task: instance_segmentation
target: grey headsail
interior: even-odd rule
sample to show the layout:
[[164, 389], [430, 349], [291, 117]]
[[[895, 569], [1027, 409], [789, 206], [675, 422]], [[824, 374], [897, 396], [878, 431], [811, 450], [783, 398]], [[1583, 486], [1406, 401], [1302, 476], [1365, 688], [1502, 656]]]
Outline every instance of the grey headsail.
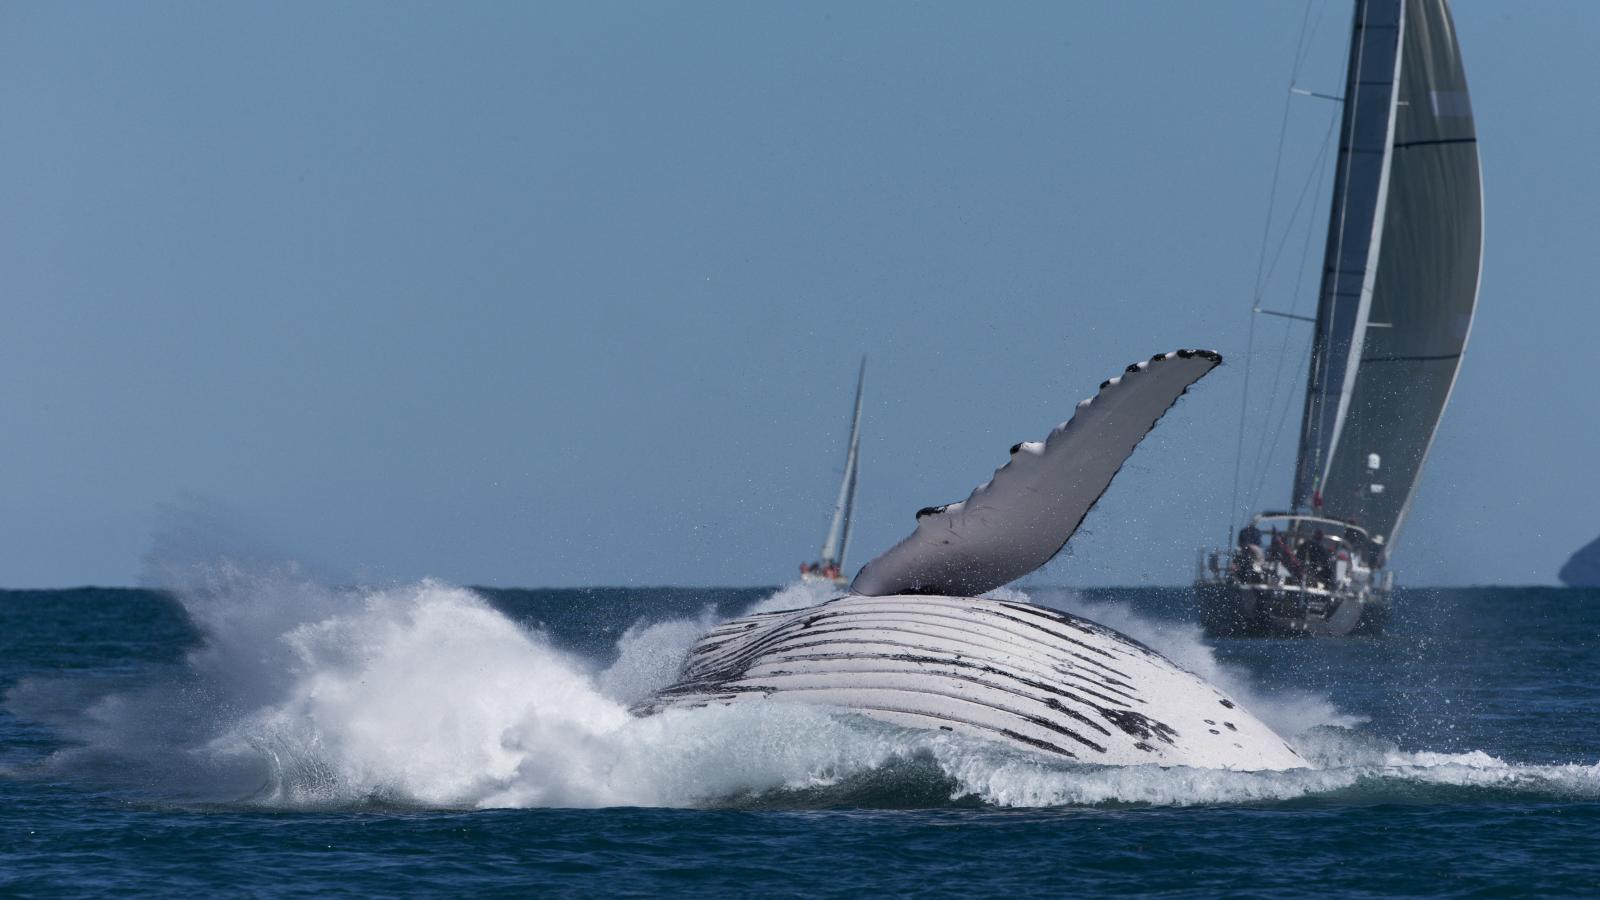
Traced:
[[848, 444], [846, 462], [831, 524], [820, 553], [820, 560], [825, 565], [831, 564], [843, 569], [850, 537], [857, 482], [864, 380], [865, 356], [860, 364]]
[[1353, 343], [1359, 353], [1341, 426], [1322, 460], [1320, 480], [1307, 487], [1321, 497], [1297, 492], [1297, 503], [1320, 498], [1323, 513], [1362, 525], [1389, 553], [1416, 491], [1422, 466], [1453, 388], [1477, 304], [1483, 232], [1480, 168], [1473, 114], [1452, 19], [1445, 0], [1404, 0], [1399, 80], [1389, 146], [1391, 160], [1369, 304], [1362, 331]]
[[1080, 403], [1073, 418], [1055, 429], [1045, 441], [1021, 443], [1012, 448], [1011, 459], [965, 501], [920, 511], [916, 530], [900, 543], [866, 565], [851, 585], [852, 592], [867, 595], [912, 594], [976, 595], [1024, 576], [1049, 560], [1061, 550], [1137, 445], [1189, 386], [1219, 365], [1222, 357], [1210, 351], [1182, 350], [1131, 365], [1118, 377], [1104, 383], [1098, 396]]

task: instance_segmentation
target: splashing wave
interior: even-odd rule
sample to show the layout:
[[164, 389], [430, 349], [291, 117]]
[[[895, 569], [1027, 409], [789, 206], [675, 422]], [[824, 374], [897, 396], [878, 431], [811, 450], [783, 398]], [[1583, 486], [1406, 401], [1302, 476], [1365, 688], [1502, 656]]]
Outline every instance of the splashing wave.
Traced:
[[[616, 662], [603, 669], [515, 622], [469, 590], [431, 581], [379, 590], [330, 590], [287, 570], [262, 575], [221, 567], [179, 593], [205, 639], [189, 659], [185, 693], [204, 708], [162, 746], [164, 779], [217, 778], [208, 798], [269, 805], [334, 807], [375, 803], [447, 808], [756, 805], [937, 805], [954, 801], [1030, 807], [1094, 804], [1180, 805], [1267, 802], [1324, 795], [1465, 788], [1600, 797], [1600, 766], [1519, 766], [1482, 754], [1409, 753], [1351, 729], [1353, 721], [1320, 698], [1256, 696], [1243, 674], [1220, 666], [1194, 629], [1145, 621], [1124, 606], [1086, 607], [1070, 596], [1060, 603], [1148, 642], [1204, 677], [1214, 679], [1294, 740], [1315, 767], [1274, 774], [1150, 767], [1096, 767], [1058, 763], [952, 734], [899, 729], [839, 711], [787, 704], [677, 710], [640, 720], [626, 706], [670, 681], [686, 649], [711, 623], [710, 615], [633, 626], [620, 638]], [[174, 709], [162, 690], [148, 689], [102, 698], [92, 712], [102, 727], [79, 737], [88, 747], [57, 754], [62, 768], [89, 757], [112, 758], [134, 742], [130, 727]], [[790, 585], [757, 605], [761, 609], [795, 608], [822, 601], [833, 593], [824, 585]]]

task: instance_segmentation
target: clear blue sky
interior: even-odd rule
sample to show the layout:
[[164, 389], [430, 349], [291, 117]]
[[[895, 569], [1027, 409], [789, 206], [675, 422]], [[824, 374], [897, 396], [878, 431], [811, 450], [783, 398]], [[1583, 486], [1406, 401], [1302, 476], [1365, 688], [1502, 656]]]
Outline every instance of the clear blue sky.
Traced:
[[[134, 583], [168, 505], [218, 507], [275, 551], [361, 577], [511, 585], [775, 583], [817, 551], [831, 510], [857, 357], [870, 355], [855, 566], [905, 535], [917, 507], [964, 498], [1018, 440], [1038, 438], [1126, 362], [1180, 346], [1213, 346], [1233, 361], [1190, 394], [1133, 458], [1071, 548], [1036, 579], [1069, 584], [1182, 583], [1200, 543], [1224, 539], [1245, 334], [1282, 103], [1303, 5], [1277, 1], [993, 4], [825, 3], [8, 3], [0, 16], [0, 585]], [[1598, 3], [1460, 1], [1455, 11], [1479, 123], [1488, 225], [1480, 312], [1465, 366], [1395, 564], [1406, 583], [1550, 582], [1565, 556], [1600, 532], [1594, 262], [1600, 242]], [[1301, 85], [1337, 93], [1349, 4], [1331, 0]], [[1298, 189], [1333, 111], [1323, 100], [1295, 103], [1285, 182]], [[1290, 306], [1298, 242], [1266, 302]], [[1260, 501], [1287, 500], [1286, 448]], [[1275, 349], [1284, 324], [1260, 331]]]

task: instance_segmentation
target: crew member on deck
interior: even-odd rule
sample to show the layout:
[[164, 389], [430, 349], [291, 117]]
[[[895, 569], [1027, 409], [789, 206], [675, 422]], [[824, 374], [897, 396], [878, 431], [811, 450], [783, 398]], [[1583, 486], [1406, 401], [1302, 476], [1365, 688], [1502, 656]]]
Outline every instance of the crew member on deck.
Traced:
[[1241, 529], [1238, 540], [1240, 548], [1253, 547], [1259, 552], [1261, 547], [1262, 539], [1262, 534], [1259, 528], [1252, 522]]
[[1325, 584], [1333, 582], [1333, 558], [1326, 545], [1324, 533], [1318, 528], [1311, 538], [1302, 545], [1301, 554], [1313, 577]]
[[1291, 577], [1297, 577], [1303, 569], [1302, 563], [1295, 556], [1284, 536], [1274, 528], [1270, 549], [1267, 554], [1268, 561], [1282, 564], [1287, 570]]
[[1262, 534], [1253, 522], [1241, 529], [1238, 539], [1238, 546], [1234, 558], [1234, 578], [1243, 581], [1254, 581], [1259, 580], [1260, 563], [1264, 561], [1265, 555], [1261, 546]]

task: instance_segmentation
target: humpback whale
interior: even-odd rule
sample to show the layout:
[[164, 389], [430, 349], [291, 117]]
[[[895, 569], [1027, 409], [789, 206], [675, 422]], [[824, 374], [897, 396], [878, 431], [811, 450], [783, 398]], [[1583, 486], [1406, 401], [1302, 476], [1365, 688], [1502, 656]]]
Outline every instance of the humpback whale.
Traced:
[[1081, 617], [1023, 602], [977, 597], [1041, 567], [1063, 548], [1138, 444], [1191, 385], [1221, 363], [1219, 353], [1183, 349], [1138, 362], [1110, 380], [1044, 440], [1013, 445], [1009, 460], [963, 502], [922, 509], [912, 534], [861, 569], [846, 595], [811, 607], [750, 615], [720, 624], [691, 648], [676, 682], [634, 707], [643, 716], [674, 708], [758, 702], [795, 702], [838, 708], [902, 727], [942, 730], [1001, 743], [1022, 750], [1082, 763], [1278, 770], [1308, 765], [1293, 748], [1228, 695], [1134, 639]]

